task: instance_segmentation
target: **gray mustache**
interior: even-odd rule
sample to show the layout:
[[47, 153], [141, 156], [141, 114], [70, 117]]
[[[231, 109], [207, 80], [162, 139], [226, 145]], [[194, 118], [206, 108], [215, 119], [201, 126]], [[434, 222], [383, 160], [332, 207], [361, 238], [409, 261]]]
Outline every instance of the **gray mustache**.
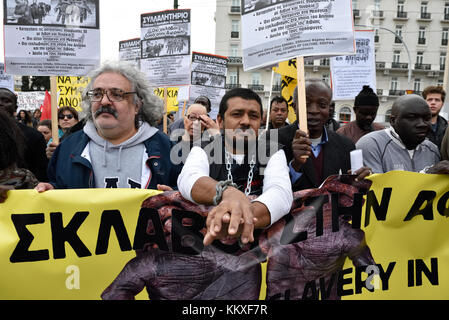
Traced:
[[118, 118], [118, 114], [116, 110], [109, 106], [101, 106], [94, 114], [94, 118], [96, 118], [103, 113], [107, 113], [113, 115], [116, 119]]

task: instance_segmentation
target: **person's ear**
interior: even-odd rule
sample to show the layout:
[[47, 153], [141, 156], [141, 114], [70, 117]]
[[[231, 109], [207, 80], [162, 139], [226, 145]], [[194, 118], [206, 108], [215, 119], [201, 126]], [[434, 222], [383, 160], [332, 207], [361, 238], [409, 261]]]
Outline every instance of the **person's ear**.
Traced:
[[224, 129], [224, 125], [223, 121], [224, 122], [222, 117], [220, 116], [222, 115], [217, 115], [217, 122], [219, 126], [220, 129]]

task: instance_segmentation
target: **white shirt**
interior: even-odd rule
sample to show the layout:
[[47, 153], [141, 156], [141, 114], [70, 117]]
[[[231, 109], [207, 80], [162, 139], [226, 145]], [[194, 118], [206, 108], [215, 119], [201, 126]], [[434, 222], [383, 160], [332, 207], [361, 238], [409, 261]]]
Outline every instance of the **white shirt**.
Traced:
[[[263, 203], [269, 210], [271, 218], [270, 226], [277, 221], [290, 211], [293, 199], [293, 195], [291, 185], [288, 167], [285, 154], [283, 150], [279, 150], [270, 158], [264, 171], [263, 187], [261, 196], [252, 201], [257, 201]], [[202, 148], [196, 146], [191, 149], [177, 181], [178, 188], [184, 198], [194, 202], [191, 196], [191, 191], [196, 181], [202, 177], [209, 176], [209, 162], [207, 154]]]

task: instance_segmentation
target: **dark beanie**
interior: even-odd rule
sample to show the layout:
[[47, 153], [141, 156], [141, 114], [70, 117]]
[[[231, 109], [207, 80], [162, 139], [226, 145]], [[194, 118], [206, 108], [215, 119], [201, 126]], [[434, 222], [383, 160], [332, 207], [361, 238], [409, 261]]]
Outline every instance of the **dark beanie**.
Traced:
[[355, 99], [354, 106], [379, 106], [379, 101], [378, 97], [370, 86], [365, 85], [361, 91], [356, 97]]

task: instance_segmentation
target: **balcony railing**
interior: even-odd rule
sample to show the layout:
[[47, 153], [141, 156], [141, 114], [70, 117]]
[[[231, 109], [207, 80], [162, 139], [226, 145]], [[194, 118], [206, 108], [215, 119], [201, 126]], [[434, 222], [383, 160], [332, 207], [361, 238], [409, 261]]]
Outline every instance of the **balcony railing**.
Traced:
[[386, 62], [385, 64], [385, 62], [376, 62], [376, 69], [385, 69]]
[[229, 90], [232, 89], [237, 88], [241, 88], [242, 85], [240, 84], [228, 83], [225, 85], [225, 89]]
[[407, 18], [407, 12], [401, 11], [397, 11], [396, 19], [397, 18]]
[[426, 38], [418, 38], [418, 44], [423, 45], [427, 44], [426, 43]]
[[242, 64], [242, 57], [236, 56], [232, 56], [228, 57], [228, 64]]
[[415, 65], [415, 69], [418, 70], [423, 70], [428, 71], [426, 70], [431, 70], [431, 64], [416, 63]]
[[375, 35], [374, 38], [374, 42], [377, 43], [379, 42], [379, 35]]
[[360, 18], [360, 10], [357, 9], [353, 9], [353, 17], [356, 18]]
[[264, 91], [264, 85], [256, 84], [250, 84], [249, 83], [248, 88], [254, 91]]
[[443, 21], [448, 22], [449, 22], [449, 13], [444, 13], [443, 17]]
[[440, 71], [444, 71], [445, 69], [445, 64], [441, 64], [440, 67]]
[[396, 90], [390, 89], [389, 91], [389, 95], [392, 96], [400, 96], [405, 94], [405, 90]]
[[384, 16], [384, 11], [380, 10], [374, 10], [372, 11], [373, 17], [379, 18], [383, 18]]
[[272, 87], [272, 91], [275, 92], [280, 92], [282, 88], [281, 85], [273, 85]]
[[402, 43], [401, 38], [400, 38], [397, 36], [395, 36], [395, 41], [393, 42], [398, 43]]
[[241, 10], [240, 6], [231, 6], [230, 11], [232, 13], [240, 13], [241, 11]]
[[431, 19], [431, 13], [425, 12], [421, 12], [420, 15], [420, 19], [424, 19], [427, 20]]
[[392, 62], [391, 67], [397, 69], [408, 69], [408, 63]]
[[448, 45], [448, 39], [442, 39], [441, 45], [444, 46]]
[[239, 38], [239, 31], [231, 31], [231, 38]]

